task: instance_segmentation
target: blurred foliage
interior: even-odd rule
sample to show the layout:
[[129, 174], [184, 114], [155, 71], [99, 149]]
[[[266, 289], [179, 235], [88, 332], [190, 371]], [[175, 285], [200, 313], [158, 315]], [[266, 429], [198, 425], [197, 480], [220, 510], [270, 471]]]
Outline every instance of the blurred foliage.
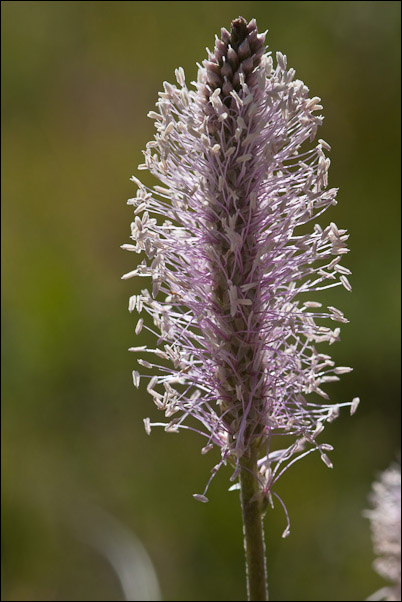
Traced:
[[158, 415], [145, 391], [132, 388], [131, 373], [136, 361], [126, 348], [147, 341], [134, 337], [135, 318], [127, 312], [128, 296], [140, 290], [142, 282], [120, 280], [120, 275], [133, 268], [133, 256], [118, 247], [128, 241], [132, 210], [124, 204], [136, 189], [129, 181], [142, 157], [141, 150], [153, 134], [153, 124], [145, 115], [153, 106], [164, 79], [172, 81], [174, 68], [181, 64], [191, 80], [219, 30], [238, 15], [256, 19], [261, 30], [269, 27], [268, 44], [273, 51], [281, 50], [314, 95], [322, 96], [326, 121], [319, 135], [332, 144], [330, 183], [340, 187], [339, 202], [324, 218], [350, 230], [352, 251], [345, 262], [353, 271], [353, 295], [337, 289], [330, 293], [331, 304], [342, 308], [352, 322], [343, 328], [342, 344], [332, 348], [339, 362], [356, 370], [331, 389], [333, 399], [345, 400], [359, 394], [363, 402], [353, 419], [345, 413], [327, 430], [326, 441], [335, 444], [333, 473], [312, 455], [283, 478], [280, 489], [293, 521], [290, 538], [280, 539], [286, 521], [280, 508], [268, 512], [266, 524], [271, 596], [276, 600], [362, 600], [382, 584], [371, 568], [373, 557], [367, 520], [362, 517], [372, 480], [399, 452], [399, 271], [400, 2], [32, 2], [6, 1], [2, 3], [3, 202], [2, 206], [3, 294], [3, 592], [4, 600], [122, 600], [120, 584], [106, 561], [78, 537], [74, 522], [94, 505], [110, 512], [142, 540], [156, 567], [165, 600], [245, 600], [245, 591], [240, 513], [237, 493], [227, 493], [228, 473], [220, 473], [210, 489], [210, 504], [196, 504], [190, 494], [202, 491], [215, 458], [200, 456], [201, 442], [193, 434], [169, 435], [156, 429], [150, 438], [144, 434], [142, 417]]

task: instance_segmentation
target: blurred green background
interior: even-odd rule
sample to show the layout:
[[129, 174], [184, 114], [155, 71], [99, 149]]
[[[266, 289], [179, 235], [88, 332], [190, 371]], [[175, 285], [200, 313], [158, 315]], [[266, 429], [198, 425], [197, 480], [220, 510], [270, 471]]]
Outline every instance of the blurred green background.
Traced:
[[353, 419], [346, 412], [327, 429], [325, 441], [335, 444], [332, 473], [314, 454], [286, 474], [278, 487], [292, 517], [291, 537], [281, 540], [285, 520], [280, 506], [267, 513], [266, 524], [271, 596], [273, 600], [362, 600], [383, 584], [370, 567], [373, 559], [368, 521], [362, 515], [373, 478], [396, 458], [399, 450], [399, 304], [399, 176], [400, 2], [34, 2], [2, 1], [3, 202], [2, 206], [3, 306], [3, 600], [123, 600], [119, 580], [102, 553], [87, 541], [99, 527], [94, 517], [101, 508], [142, 541], [156, 568], [164, 600], [245, 600], [245, 584], [238, 494], [228, 492], [228, 473], [221, 472], [210, 487], [210, 504], [197, 504], [190, 495], [203, 489], [215, 458], [200, 456], [201, 441], [194, 434], [169, 435], [157, 429], [147, 438], [141, 421], [144, 416], [160, 417], [146, 392], [132, 387], [131, 370], [137, 367], [129, 346], [144, 343], [146, 335], [134, 336], [136, 317], [127, 313], [128, 296], [139, 291], [144, 282], [119, 280], [122, 273], [132, 270], [136, 257], [118, 248], [128, 241], [132, 209], [124, 203], [137, 190], [130, 180], [155, 129], [145, 113], [153, 107], [163, 80], [173, 81], [175, 67], [182, 65], [191, 80], [219, 30], [240, 14], [249, 19], [255, 16], [261, 30], [268, 28], [269, 49], [283, 51], [299, 76], [323, 102], [326, 119], [319, 135], [332, 144], [330, 184], [340, 187], [339, 205], [328, 212], [321, 223], [333, 221], [351, 231], [351, 251], [344, 263], [353, 270], [353, 295], [335, 288], [327, 298], [352, 320], [342, 331], [342, 343], [330, 348], [339, 363], [356, 369], [330, 390], [333, 399], [345, 400], [360, 395], [362, 403]]

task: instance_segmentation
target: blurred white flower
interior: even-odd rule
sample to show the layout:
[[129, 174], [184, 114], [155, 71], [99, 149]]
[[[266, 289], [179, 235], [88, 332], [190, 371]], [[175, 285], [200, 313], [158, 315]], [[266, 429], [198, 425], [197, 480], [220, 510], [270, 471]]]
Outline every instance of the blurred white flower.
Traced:
[[384, 471], [373, 485], [370, 500], [373, 508], [365, 512], [371, 523], [373, 546], [377, 557], [374, 563], [374, 569], [392, 585], [382, 588], [367, 600], [377, 600], [400, 601], [401, 597], [401, 472], [399, 466], [395, 465]]

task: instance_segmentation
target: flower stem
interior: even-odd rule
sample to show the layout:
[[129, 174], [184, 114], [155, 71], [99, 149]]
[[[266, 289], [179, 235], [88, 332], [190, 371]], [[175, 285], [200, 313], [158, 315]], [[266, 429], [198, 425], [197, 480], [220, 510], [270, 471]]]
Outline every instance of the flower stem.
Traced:
[[248, 457], [243, 458], [242, 466], [240, 476], [240, 493], [243, 523], [244, 543], [246, 562], [247, 592], [249, 601], [268, 601], [268, 593], [263, 522], [263, 512], [261, 496], [259, 490], [257, 476], [257, 456], [255, 448], [252, 448]]

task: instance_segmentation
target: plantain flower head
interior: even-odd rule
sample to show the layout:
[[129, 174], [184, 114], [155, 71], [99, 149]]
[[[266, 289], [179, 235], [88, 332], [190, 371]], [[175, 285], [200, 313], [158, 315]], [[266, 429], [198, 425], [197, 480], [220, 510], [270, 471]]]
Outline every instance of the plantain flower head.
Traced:
[[372, 509], [364, 513], [370, 519], [374, 551], [377, 556], [374, 565], [375, 570], [392, 585], [383, 588], [370, 597], [369, 600], [381, 600], [396, 601], [401, 600], [401, 474], [400, 467], [395, 465], [384, 471], [373, 485], [370, 498]]
[[[287, 65], [286, 57], [278, 51], [275, 64], [265, 45], [265, 33], [259, 34], [254, 18], [248, 23], [241, 17], [233, 21], [230, 32], [224, 29], [198, 70], [198, 80], [187, 87], [183, 68], [176, 69], [177, 85], [165, 82], [155, 109], [148, 116], [155, 120], [156, 134], [144, 151], [145, 163], [138, 168], [150, 171], [161, 183], [149, 189], [135, 177], [131, 178], [139, 188], [136, 197], [127, 201], [134, 206], [135, 218], [130, 228], [133, 243], [122, 248], [147, 256], [125, 278], [136, 276], [152, 278], [152, 289], [130, 297], [129, 309], [150, 315], [154, 328], [140, 317], [136, 329], [137, 335], [143, 326], [157, 337], [155, 348], [135, 347], [131, 349], [148, 355], [137, 362], [149, 371], [148, 375], [133, 371], [134, 384], [138, 386], [141, 378], [147, 379], [147, 388], [158, 409], [166, 415], [168, 422], [154, 423], [144, 420], [148, 433], [153, 425], [163, 425], [166, 431], [195, 430], [204, 438], [202, 454], [217, 446], [221, 460], [212, 470], [212, 478], [223, 463], [233, 466], [232, 481], [237, 480], [243, 456], [252, 444], [258, 448], [260, 491], [269, 500], [278, 479], [289, 465], [316, 449], [327, 466], [333, 466], [326, 453], [332, 446], [316, 441], [324, 426], [336, 418], [342, 405], [350, 405], [353, 414], [359, 401], [330, 404], [325, 385], [352, 369], [336, 366], [328, 354], [317, 350], [318, 344], [339, 341], [339, 323], [348, 322], [341, 311], [331, 306], [324, 308], [309, 295], [340, 284], [350, 291], [349, 270], [341, 264], [347, 250], [347, 233], [332, 223], [323, 229], [315, 220], [336, 202], [337, 189], [328, 187], [329, 145], [323, 140], [313, 141], [322, 122], [320, 98], [310, 97], [308, 88]], [[205, 492], [195, 498], [207, 502]]]

